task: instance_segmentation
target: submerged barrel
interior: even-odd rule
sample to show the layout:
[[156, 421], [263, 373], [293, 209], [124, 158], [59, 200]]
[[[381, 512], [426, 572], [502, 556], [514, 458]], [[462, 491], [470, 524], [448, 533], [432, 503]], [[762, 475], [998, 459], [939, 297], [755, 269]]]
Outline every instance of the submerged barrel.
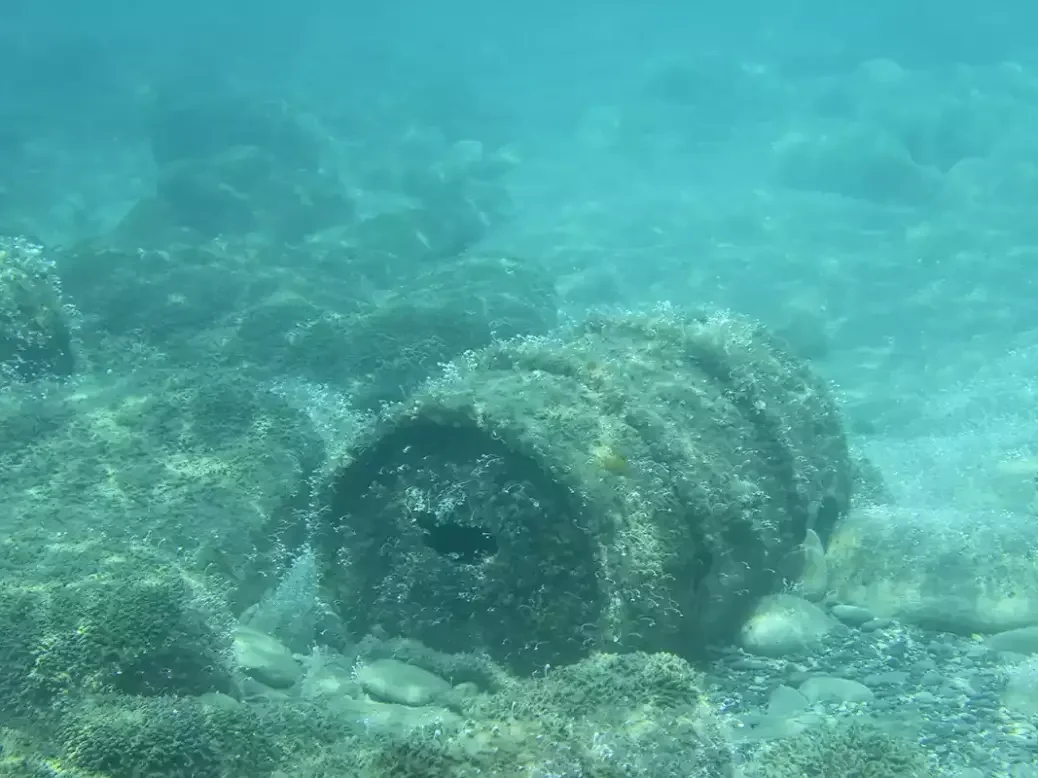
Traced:
[[442, 651], [481, 651], [519, 672], [579, 659], [596, 650], [666, 650], [687, 656], [731, 636], [757, 598], [783, 585], [783, 568], [811, 528], [825, 540], [850, 501], [851, 469], [841, 418], [824, 382], [755, 321], [725, 312], [682, 313], [669, 308], [647, 313], [597, 316], [558, 335], [511, 340], [467, 355], [384, 415], [328, 482], [318, 541], [325, 591], [353, 633], [411, 637]]

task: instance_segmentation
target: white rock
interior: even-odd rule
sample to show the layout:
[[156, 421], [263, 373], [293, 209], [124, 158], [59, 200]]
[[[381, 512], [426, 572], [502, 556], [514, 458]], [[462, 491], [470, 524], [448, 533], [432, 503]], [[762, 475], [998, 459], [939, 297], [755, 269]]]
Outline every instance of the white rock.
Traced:
[[809, 702], [806, 697], [797, 690], [782, 684], [770, 693], [767, 712], [769, 717], [786, 717], [803, 712], [809, 707]]
[[835, 703], [850, 702], [866, 702], [873, 699], [874, 693], [868, 687], [854, 680], [832, 677], [814, 677], [804, 682], [799, 688], [800, 693], [810, 702], [831, 702]]
[[842, 604], [837, 604], [830, 609], [830, 613], [842, 622], [851, 626], [860, 626], [875, 619], [874, 616], [868, 609], [858, 606]]
[[835, 530], [825, 550], [830, 592], [839, 602], [866, 608], [876, 616], [963, 635], [1000, 632], [1038, 624], [1038, 571], [1030, 552], [1038, 542], [1038, 523], [1031, 517], [1015, 516], [1004, 511], [962, 510], [904, 506], [871, 506], [853, 510]]
[[772, 595], [761, 600], [754, 612], [743, 626], [740, 635], [740, 642], [744, 650], [753, 654], [775, 658], [800, 654], [810, 651], [837, 623], [818, 606], [799, 597], [788, 595]]
[[274, 638], [260, 631], [244, 625], [238, 625], [234, 637], [234, 655], [238, 666], [249, 676], [272, 688], [287, 688], [292, 686], [303, 676], [303, 668], [293, 656], [290, 650]]
[[1038, 626], [1033, 626], [1009, 630], [990, 636], [985, 642], [990, 649], [1000, 652], [1009, 652], [1024, 655], [1038, 654]]
[[378, 700], [412, 706], [421, 706], [430, 704], [453, 687], [446, 680], [422, 668], [393, 659], [378, 659], [362, 663], [356, 667], [355, 676], [365, 692]]

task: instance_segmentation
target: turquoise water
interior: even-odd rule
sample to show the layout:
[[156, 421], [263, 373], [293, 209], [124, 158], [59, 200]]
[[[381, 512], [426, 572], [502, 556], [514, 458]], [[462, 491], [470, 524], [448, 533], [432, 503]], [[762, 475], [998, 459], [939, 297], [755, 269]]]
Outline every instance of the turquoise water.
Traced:
[[1038, 133], [1038, 10], [1020, 3], [619, 3], [210, 2], [152, 3], [6, 0], [0, 24], [0, 775], [772, 776], [871, 775], [1028, 776], [1038, 774]]

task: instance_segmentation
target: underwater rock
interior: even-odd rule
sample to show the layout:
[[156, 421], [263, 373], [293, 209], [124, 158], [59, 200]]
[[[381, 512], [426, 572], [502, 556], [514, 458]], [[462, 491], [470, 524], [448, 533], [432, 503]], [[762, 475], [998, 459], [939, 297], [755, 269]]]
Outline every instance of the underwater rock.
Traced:
[[558, 301], [551, 276], [541, 264], [501, 254], [467, 254], [428, 266], [394, 270], [338, 242], [286, 246], [241, 240], [214, 240], [206, 242], [175, 242], [161, 249], [129, 249], [94, 241], [70, 246], [58, 254], [65, 284], [98, 331], [160, 350], [172, 362], [205, 360], [233, 367], [250, 366], [265, 377], [294, 377], [351, 391], [358, 406], [377, 407], [383, 402], [400, 399], [444, 363], [467, 350], [481, 348], [493, 340], [546, 332], [557, 324]]
[[774, 116], [789, 112], [789, 90], [775, 70], [765, 67], [749, 67], [732, 59], [700, 51], [683, 53], [678, 57], [667, 56], [651, 60], [640, 77], [642, 94], [648, 100], [638, 108], [639, 120], [644, 123], [647, 117], [657, 125], [656, 137], [670, 125], [677, 125], [684, 134], [696, 140], [722, 138], [734, 125], [773, 120]]
[[275, 638], [258, 630], [245, 625], [237, 625], [234, 635], [234, 656], [237, 666], [249, 676], [275, 689], [291, 688], [303, 677], [304, 669], [293, 656], [290, 650]]
[[273, 155], [287, 168], [316, 171], [320, 165], [320, 147], [316, 139], [286, 103], [257, 100], [227, 92], [200, 96], [192, 89], [178, 94], [169, 88], [156, 93], [148, 128], [153, 158], [159, 167], [187, 160], [206, 160], [238, 147], [255, 147]]
[[8, 423], [8, 413], [26, 412], [20, 407], [0, 406], [0, 431], [31, 436], [4, 441], [7, 452], [19, 457], [19, 467], [4, 467], [0, 486], [6, 496], [5, 524], [8, 540], [36, 531], [60, 538], [68, 556], [59, 555], [55, 544], [27, 540], [51, 550], [52, 561], [32, 563], [34, 573], [46, 578], [70, 565], [94, 573], [104, 557], [144, 538], [193, 571], [206, 569], [209, 580], [218, 580], [237, 613], [261, 597], [277, 568], [276, 539], [270, 530], [272, 518], [290, 510], [324, 456], [322, 443], [307, 416], [239, 370], [207, 368], [197, 369], [141, 369], [101, 383], [84, 378], [61, 399], [60, 415], [33, 425]]
[[860, 448], [852, 446], [851, 452], [852, 470], [854, 479], [856, 504], [860, 505], [879, 504], [889, 504], [895, 501], [893, 494], [889, 487], [882, 471]]
[[897, 137], [879, 127], [848, 122], [804, 132], [790, 132], [773, 144], [776, 178], [780, 184], [795, 189], [820, 191], [878, 203], [913, 204], [930, 202], [940, 192], [942, 185], [940, 174], [934, 169], [918, 164]]
[[349, 241], [360, 254], [374, 258], [393, 268], [411, 268], [465, 252], [512, 215], [513, 207], [510, 192], [501, 180], [518, 162], [507, 150], [492, 151], [476, 140], [466, 140], [447, 145], [443, 138], [419, 136], [402, 139], [393, 154], [376, 162], [366, 161], [373, 168], [364, 176], [370, 189], [395, 195], [408, 203], [380, 209], [357, 222], [349, 231]]
[[348, 391], [356, 407], [377, 409], [382, 403], [400, 400], [444, 364], [465, 351], [482, 348], [494, 340], [546, 332], [557, 323], [557, 300], [550, 275], [540, 265], [513, 257], [488, 253], [462, 256], [398, 279], [392, 291], [376, 292], [362, 275], [350, 288], [340, 288], [334, 296], [328, 293], [349, 271], [363, 271], [360, 264], [343, 257], [340, 278], [315, 289], [302, 282], [303, 272], [294, 284], [288, 277], [236, 317], [234, 334], [225, 352], [275, 375], [287, 375]]
[[238, 146], [202, 160], [191, 159], [172, 163], [160, 169], [157, 187], [158, 199], [167, 206], [173, 227], [190, 229], [207, 238], [223, 235], [263, 234], [274, 240], [295, 243], [323, 229], [344, 226], [352, 221], [355, 207], [334, 177], [321, 171], [291, 168], [265, 150], [252, 146]]
[[[251, 276], [243, 263], [252, 257], [240, 247], [216, 243], [176, 243], [152, 250], [120, 248], [98, 241], [87, 241], [63, 249], [56, 257], [67, 289], [90, 319], [93, 327], [109, 335], [129, 336], [167, 352], [178, 343], [214, 328], [222, 318], [231, 314], [243, 303], [242, 299], [252, 288], [245, 280]], [[252, 273], [253, 285], [263, 268], [253, 264]]]
[[[372, 289], [367, 280], [368, 267], [338, 244], [307, 243], [296, 247], [261, 241], [219, 239], [205, 242], [175, 239], [157, 248], [134, 248], [120, 240], [82, 242], [56, 253], [66, 289], [89, 318], [92, 326], [103, 333], [157, 349], [173, 361], [216, 361], [236, 367], [249, 363], [276, 371], [286, 365], [283, 355], [302, 331], [312, 342], [317, 336], [308, 329], [323, 321], [336, 322], [371, 308]], [[321, 353], [325, 355], [342, 341], [330, 339]], [[315, 355], [300, 348], [310, 360]]]
[[42, 248], [24, 239], [0, 237], [0, 386], [6, 379], [25, 380], [44, 376], [67, 377], [75, 371], [75, 358], [72, 340], [73, 326], [72, 308], [64, 301], [60, 281], [53, 263], [44, 253]]
[[997, 506], [1006, 510], [1023, 515], [1038, 516], [1038, 458], [1033, 457], [1015, 456], [996, 463], [992, 469], [992, 488]]
[[857, 606], [842, 604], [834, 604], [830, 610], [830, 613], [845, 624], [852, 626], [859, 627], [876, 619], [875, 617], [868, 609]]
[[1038, 624], [1038, 574], [1032, 554], [1038, 534], [1032, 517], [995, 510], [954, 510], [906, 505], [874, 505], [857, 507], [842, 521], [826, 546], [826, 561], [832, 598], [842, 603], [866, 608], [878, 618], [895, 618], [903, 622], [962, 635], [999, 632]]
[[993, 650], [1000, 652], [1009, 652], [1021, 655], [1031, 655], [1038, 654], [1038, 625], [1025, 627], [1004, 631], [991, 636], [986, 641], [986, 645]]
[[[222, 93], [200, 97], [167, 89], [156, 96], [149, 126], [152, 150], [157, 169], [156, 196], [131, 212], [130, 221], [119, 228], [127, 237], [137, 226], [165, 233], [177, 230], [191, 230], [201, 237], [263, 235], [272, 240], [295, 243], [321, 230], [345, 226], [353, 220], [355, 205], [336, 176], [322, 169], [322, 139], [284, 104], [257, 101], [241, 95]], [[153, 245], [143, 229], [139, 245]]]
[[840, 703], [869, 702], [875, 697], [874, 692], [862, 683], [849, 679], [835, 677], [815, 676], [805, 681], [799, 688], [800, 693], [811, 703], [823, 702]]
[[[5, 579], [0, 585], [0, 688], [5, 701], [0, 721], [9, 722], [12, 716], [44, 717], [48, 710], [86, 696], [110, 692], [144, 696], [191, 695], [234, 688], [234, 670], [230, 662], [232, 620], [222, 600], [209, 590], [204, 579], [168, 562], [162, 553], [145, 547], [125, 547], [116, 552], [79, 546], [65, 550], [65, 563], [43, 572], [11, 566], [13, 553], [5, 553]], [[76, 552], [91, 554], [88, 564], [76, 559]]]
[[466, 352], [490, 345], [493, 341], [546, 333], [557, 325], [558, 303], [551, 277], [540, 264], [501, 254], [482, 253], [463, 256], [433, 267], [404, 284], [369, 312], [351, 321], [342, 344], [350, 358], [351, 374], [362, 378], [354, 392], [354, 402], [360, 407], [377, 409], [382, 403], [402, 400], [426, 378], [439, 371], [441, 365]]
[[412, 203], [408, 206], [379, 212], [357, 222], [348, 231], [349, 240], [359, 253], [379, 260], [394, 268], [414, 268], [463, 253], [475, 245], [512, 214], [512, 204], [508, 190], [498, 180], [477, 178], [484, 172], [465, 169], [445, 172], [435, 166], [428, 169], [414, 169], [395, 184]]
[[602, 315], [555, 337], [519, 339], [468, 353], [444, 374], [384, 413], [382, 422], [361, 440], [326, 485], [317, 548], [329, 601], [343, 603], [342, 615], [354, 635], [374, 630], [415, 639], [443, 651], [484, 651], [497, 661], [524, 670], [579, 659], [602, 647], [670, 651], [686, 655], [731, 637], [755, 600], [781, 584], [780, 564], [813, 528], [824, 541], [850, 501], [851, 473], [841, 421], [822, 381], [755, 322], [728, 314], [688, 316], [666, 309], [652, 314]]
[[349, 239], [360, 253], [373, 258], [378, 257], [392, 268], [399, 270], [419, 268], [433, 260], [441, 260], [464, 252], [487, 234], [489, 221], [474, 203], [449, 194], [440, 201], [380, 213], [358, 222], [349, 232]]
[[828, 574], [825, 557], [825, 550], [821, 540], [817, 533], [812, 530], [808, 530], [805, 538], [798, 551], [800, 566], [797, 582], [797, 592], [808, 601], [818, 602], [824, 599], [828, 591]]
[[795, 596], [780, 594], [763, 598], [742, 628], [740, 635], [740, 644], [748, 653], [776, 658], [793, 657], [803, 654], [819, 644], [824, 637], [838, 623], [817, 605]]

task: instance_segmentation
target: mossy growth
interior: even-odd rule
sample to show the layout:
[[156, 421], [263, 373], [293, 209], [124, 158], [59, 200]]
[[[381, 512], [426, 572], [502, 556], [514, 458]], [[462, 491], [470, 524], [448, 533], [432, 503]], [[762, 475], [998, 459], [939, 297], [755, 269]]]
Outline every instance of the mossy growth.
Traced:
[[77, 767], [113, 778], [145, 778], [149, 776], [169, 778], [224, 778], [228, 776], [255, 776], [269, 773], [277, 762], [278, 750], [259, 713], [248, 706], [211, 704], [196, 698], [157, 697], [153, 698], [108, 697], [91, 702], [69, 714], [59, 736], [68, 760]]
[[[459, 697], [451, 703], [471, 721], [480, 722], [481, 729], [470, 736], [475, 744], [506, 735], [519, 756], [509, 763], [523, 762], [532, 751], [537, 756], [524, 764], [548, 766], [547, 773], [568, 776], [641, 776], [657, 778], [693, 775], [726, 775], [733, 762], [722, 722], [704, 698], [702, 676], [681, 658], [670, 654], [636, 652], [625, 654], [597, 653], [573, 665], [547, 669], [532, 678], [517, 680], [491, 694]], [[534, 770], [518, 775], [541, 774]], [[495, 753], [505, 748], [494, 744]]]
[[632, 764], [613, 759], [608, 750], [595, 750], [594, 743], [575, 734], [556, 730], [544, 722], [504, 722], [484, 721], [451, 733], [427, 728], [402, 737], [384, 738], [361, 759], [357, 775], [366, 778], [481, 778], [486, 775], [501, 778], [524, 778], [531, 775], [556, 776], [560, 778], [640, 778], [645, 775]]
[[597, 653], [575, 664], [556, 668], [521, 683], [515, 684], [495, 695], [471, 699], [464, 708], [467, 714], [484, 718], [498, 716], [537, 720], [552, 716], [561, 720], [585, 717], [609, 711], [628, 711], [645, 708], [660, 711], [697, 707], [702, 699], [702, 677], [684, 660], [672, 654], [633, 652], [628, 654]]
[[99, 695], [66, 712], [53, 740], [60, 746], [63, 763], [108, 778], [259, 778], [270, 775], [293, 776], [305, 775], [297, 769], [311, 757], [335, 746], [346, 747], [354, 742], [347, 734], [347, 723], [330, 710], [297, 699], [258, 704], [243, 704], [221, 694], [198, 697], [165, 696], [145, 698], [109, 694]]
[[934, 775], [925, 749], [917, 743], [890, 733], [874, 722], [860, 719], [851, 719], [828, 723], [795, 736], [768, 744], [755, 758], [747, 775], [757, 778], [827, 778], [832, 775], [847, 778], [930, 778]]
[[138, 572], [123, 570], [112, 576], [100, 574], [85, 581], [61, 587], [46, 599], [44, 617], [38, 621], [34, 660], [27, 681], [37, 695], [44, 698], [77, 698], [84, 694], [114, 691], [135, 695], [192, 694], [230, 690], [233, 686], [231, 655], [233, 625], [220, 602], [177, 569], [170, 567]]
[[4, 700], [0, 707], [0, 722], [5, 723], [31, 715], [38, 701], [29, 681], [29, 674], [38, 655], [39, 644], [38, 637], [42, 623], [41, 603], [42, 599], [39, 593], [30, 589], [0, 584], [0, 699]]
[[86, 774], [68, 764], [54, 748], [52, 744], [40, 745], [38, 732], [29, 733], [7, 728], [0, 728], [0, 778], [87, 778]]
[[58, 277], [53, 265], [44, 255], [42, 248], [24, 239], [0, 237], [0, 380], [19, 381], [45, 376], [66, 377], [75, 370], [72, 343], [73, 317], [69, 314], [73, 309], [64, 302]]
[[60, 760], [45, 759], [33, 756], [5, 755], [0, 758], [0, 778], [93, 778], [86, 773], [75, 768], [63, 765]]
[[430, 726], [391, 734], [346, 735], [329, 745], [300, 754], [277, 775], [287, 778], [325, 778], [331, 776], [348, 776], [352, 778], [527, 778], [533, 776], [573, 778], [660, 778], [655, 774], [641, 768], [631, 760], [618, 759], [611, 753], [580, 733], [553, 731], [540, 722], [470, 721], [461, 726]]

